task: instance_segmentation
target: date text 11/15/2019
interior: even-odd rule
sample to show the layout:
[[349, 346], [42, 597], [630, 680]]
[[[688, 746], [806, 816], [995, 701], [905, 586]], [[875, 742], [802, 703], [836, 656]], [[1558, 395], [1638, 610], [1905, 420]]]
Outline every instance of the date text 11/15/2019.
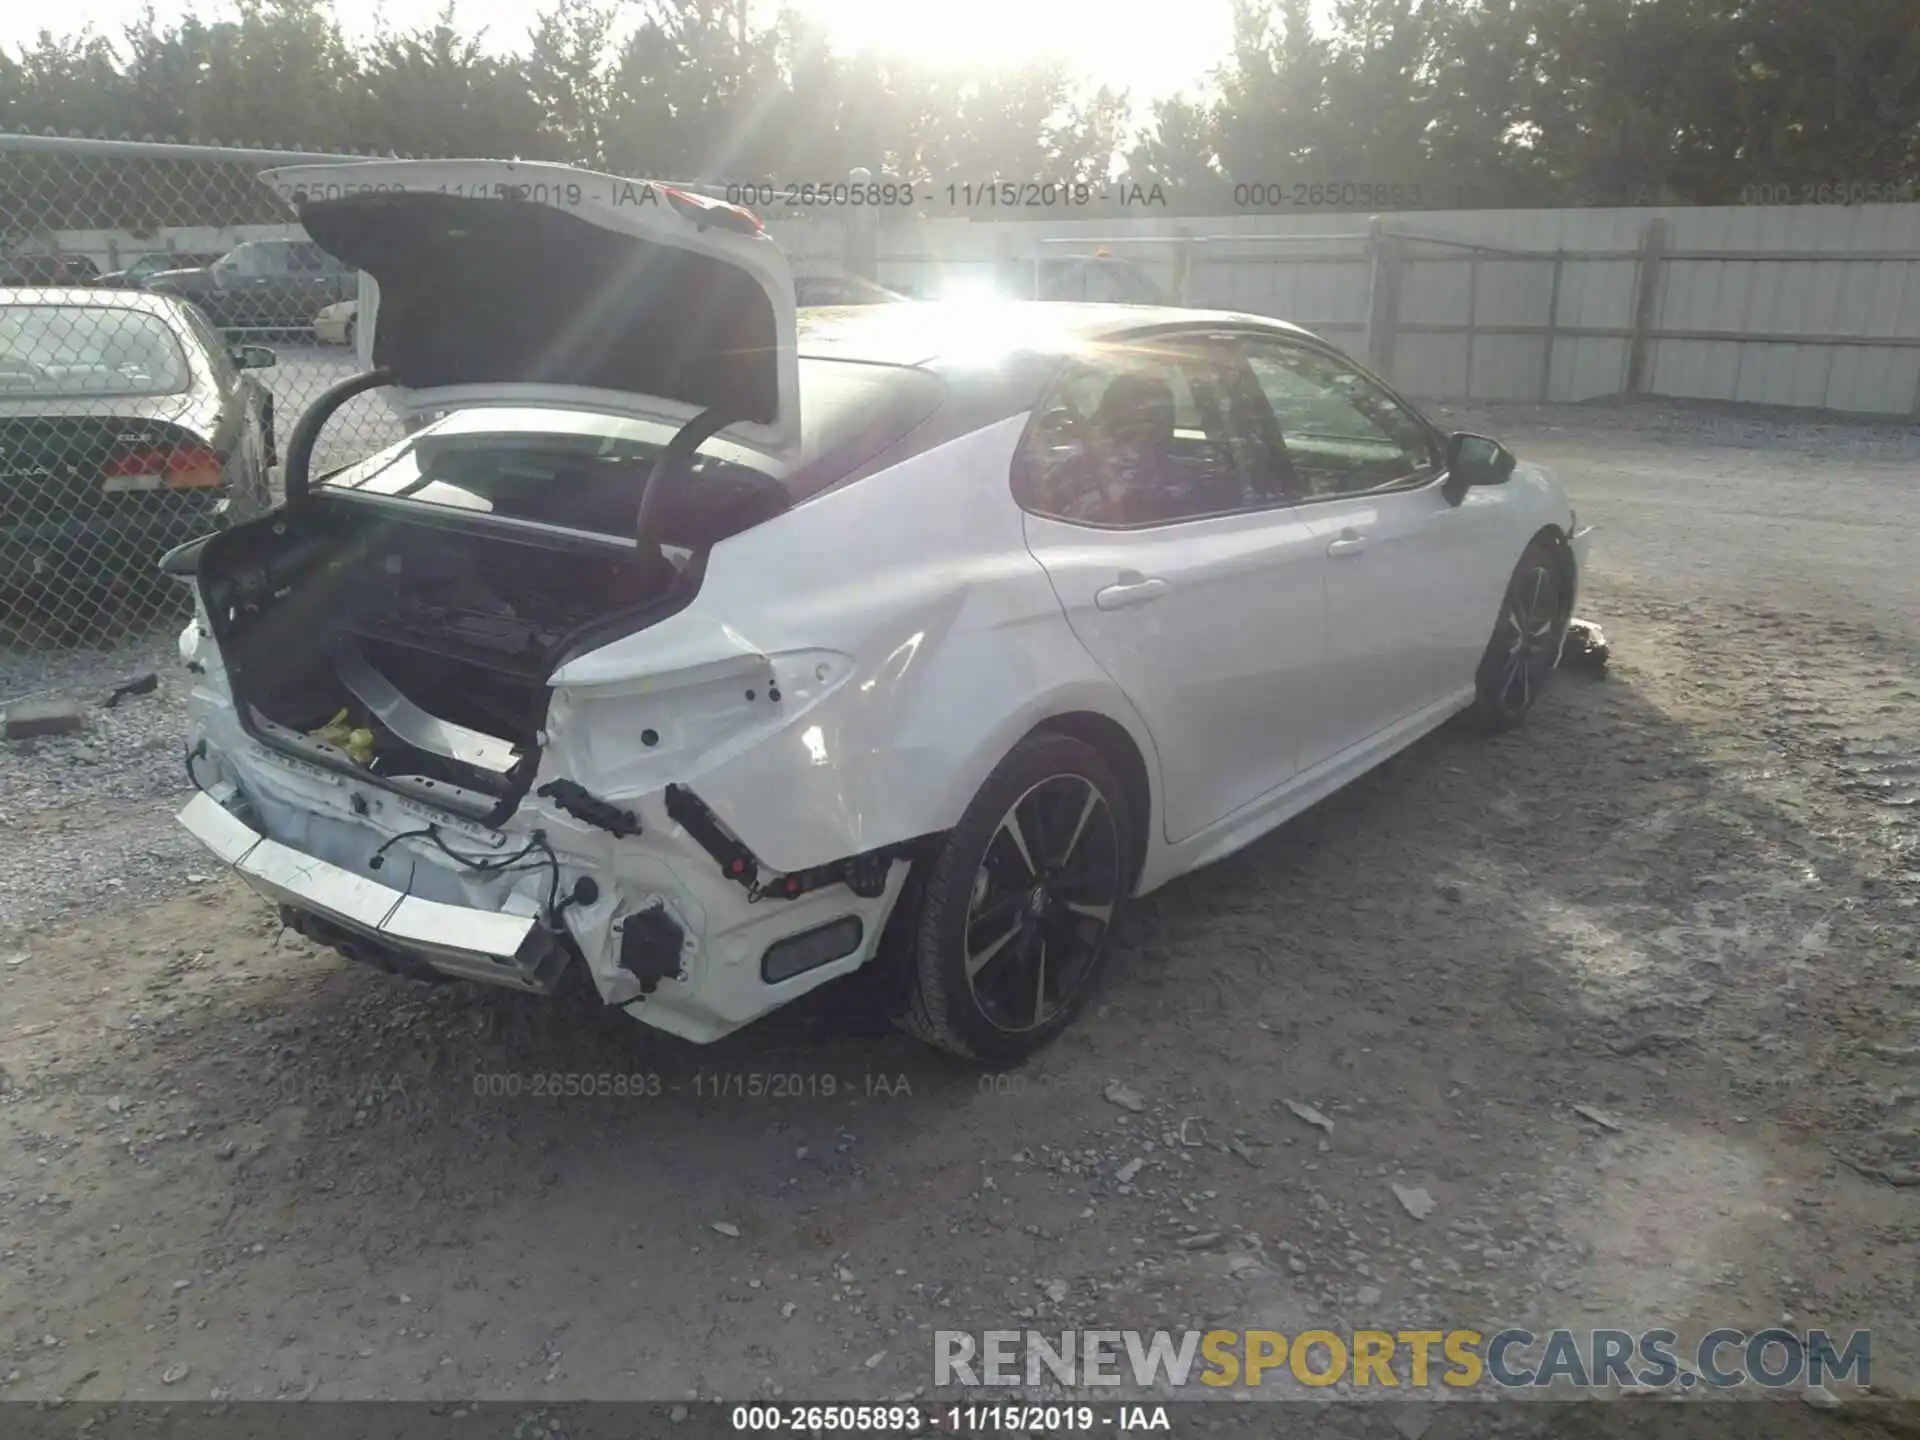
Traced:
[[953, 208], [1028, 209], [1102, 207], [1116, 206], [1125, 209], [1165, 209], [1169, 203], [1162, 185], [1120, 181], [1088, 182], [1007, 181], [951, 182], [933, 196]]

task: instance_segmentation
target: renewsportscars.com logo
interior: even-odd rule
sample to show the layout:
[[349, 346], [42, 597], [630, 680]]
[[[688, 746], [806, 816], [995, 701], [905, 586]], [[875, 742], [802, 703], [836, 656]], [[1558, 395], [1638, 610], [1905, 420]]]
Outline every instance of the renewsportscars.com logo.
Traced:
[[1036, 1386], [1049, 1382], [1071, 1387], [1131, 1386], [1144, 1390], [1206, 1386], [1214, 1390], [1279, 1385], [1426, 1388], [1435, 1382], [1451, 1388], [1539, 1389], [1561, 1384], [1577, 1388], [1785, 1388], [1849, 1380], [1871, 1384], [1871, 1331], [1854, 1330], [1839, 1343], [1826, 1331], [1714, 1329], [1686, 1348], [1674, 1330], [1556, 1329], [1539, 1334], [1514, 1327], [1489, 1335], [1473, 1330], [1308, 1330], [1292, 1336], [1273, 1330], [1157, 1331], [940, 1331], [935, 1334], [935, 1386]]

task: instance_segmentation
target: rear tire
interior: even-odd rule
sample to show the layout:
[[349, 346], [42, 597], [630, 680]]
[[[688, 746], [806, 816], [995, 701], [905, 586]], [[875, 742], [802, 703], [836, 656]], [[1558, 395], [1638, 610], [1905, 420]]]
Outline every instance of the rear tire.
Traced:
[[1542, 537], [1530, 543], [1510, 579], [1493, 632], [1476, 675], [1476, 697], [1468, 716], [1477, 727], [1491, 734], [1519, 728], [1552, 674], [1566, 623], [1566, 577], [1558, 547]]
[[992, 773], [925, 869], [902, 903], [919, 890], [917, 910], [901, 928], [908, 940], [897, 1024], [916, 1037], [959, 1056], [996, 1063], [1014, 1063], [1034, 1053], [1065, 1029], [1096, 989], [1108, 962], [1112, 929], [1120, 916], [1129, 886], [1132, 825], [1121, 786], [1098, 751], [1068, 736], [1040, 733], [1023, 740]]

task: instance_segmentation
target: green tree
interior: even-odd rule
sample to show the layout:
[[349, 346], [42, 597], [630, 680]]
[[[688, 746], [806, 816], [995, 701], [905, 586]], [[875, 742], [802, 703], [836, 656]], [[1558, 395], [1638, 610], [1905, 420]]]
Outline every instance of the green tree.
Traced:
[[612, 36], [617, 16], [612, 6], [594, 0], [559, 0], [551, 9], [539, 13], [529, 37], [530, 49], [525, 65], [528, 87], [541, 116], [542, 125], [565, 160], [596, 167], [604, 164], [604, 131], [610, 105], [613, 74]]
[[558, 151], [544, 125], [542, 111], [516, 63], [492, 58], [483, 49], [484, 32], [464, 36], [457, 27], [454, 8], [450, 3], [431, 26], [406, 34], [377, 33], [363, 58], [356, 130], [363, 144], [398, 153], [451, 156], [474, 154], [536, 159], [550, 158]]

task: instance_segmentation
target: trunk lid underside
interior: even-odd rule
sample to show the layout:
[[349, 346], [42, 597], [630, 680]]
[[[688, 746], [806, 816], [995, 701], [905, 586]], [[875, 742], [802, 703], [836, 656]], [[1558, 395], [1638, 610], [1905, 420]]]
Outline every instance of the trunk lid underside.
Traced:
[[558, 166], [501, 162], [395, 162], [269, 170], [263, 177], [293, 203], [308, 234], [325, 250], [370, 277], [356, 322], [375, 366], [391, 372], [405, 408], [443, 410], [478, 404], [558, 404], [681, 422], [716, 408], [732, 419], [727, 435], [768, 454], [787, 454], [798, 437], [796, 335], [791, 275], [784, 254], [745, 212], [682, 195], [671, 188]]

